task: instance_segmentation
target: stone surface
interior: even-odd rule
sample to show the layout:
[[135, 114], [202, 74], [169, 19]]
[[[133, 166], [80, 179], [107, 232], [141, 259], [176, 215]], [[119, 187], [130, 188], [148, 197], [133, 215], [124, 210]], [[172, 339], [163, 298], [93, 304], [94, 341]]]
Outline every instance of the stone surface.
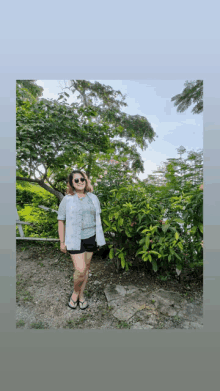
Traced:
[[131, 328], [154, 328], [159, 323], [159, 319], [163, 316], [163, 321], [168, 327], [172, 324], [172, 320], [178, 320], [179, 324], [170, 328], [181, 327], [181, 321], [182, 323], [182, 328], [199, 329], [203, 328], [203, 313], [201, 304], [193, 303], [187, 303], [187, 301], [182, 299], [181, 295], [176, 292], [167, 291], [160, 289], [152, 293], [147, 293], [146, 290], [140, 289], [132, 285], [124, 286], [109, 284], [104, 290], [105, 295], [109, 305], [113, 308], [112, 315], [120, 321], [124, 321], [131, 322], [133, 317], [137, 315], [142, 322], [135, 322]]
[[163, 315], [174, 316], [178, 313], [174, 310], [169, 308], [169, 307], [164, 306], [160, 309], [160, 313], [165, 314]]
[[156, 325], [157, 322], [156, 317], [155, 315], [152, 315], [148, 318], [147, 323], [151, 325]]
[[139, 322], [136, 322], [135, 324], [130, 327], [130, 329], [151, 329], [154, 327], [150, 325], [145, 324], [147, 325], [143, 325]]
[[122, 305], [121, 307], [116, 310], [113, 314], [116, 318], [122, 321], [126, 321], [130, 319], [134, 314], [134, 310], [133, 309], [128, 307], [129, 306]]
[[185, 321], [182, 325], [183, 328], [186, 329], [203, 329], [203, 324], [197, 323], [199, 322], [191, 322]]

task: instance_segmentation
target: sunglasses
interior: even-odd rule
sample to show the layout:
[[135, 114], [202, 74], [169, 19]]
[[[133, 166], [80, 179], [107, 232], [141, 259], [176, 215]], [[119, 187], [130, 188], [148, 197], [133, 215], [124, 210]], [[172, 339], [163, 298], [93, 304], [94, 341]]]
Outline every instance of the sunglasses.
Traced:
[[[82, 183], [85, 181], [85, 180], [86, 179], [81, 177], [80, 179]], [[79, 183], [79, 179], [74, 179], [75, 184], [76, 183]]]

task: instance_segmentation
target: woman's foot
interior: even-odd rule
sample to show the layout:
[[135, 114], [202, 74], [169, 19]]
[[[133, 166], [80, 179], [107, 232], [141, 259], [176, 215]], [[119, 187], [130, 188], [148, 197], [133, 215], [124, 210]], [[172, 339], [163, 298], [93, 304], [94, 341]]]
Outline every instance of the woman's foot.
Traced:
[[83, 297], [79, 297], [79, 305], [80, 309], [84, 310], [85, 309], [88, 307], [88, 303], [84, 297], [83, 295]]
[[79, 294], [78, 294], [74, 292], [73, 291], [71, 298], [72, 301], [76, 302], [79, 298]]
[[75, 309], [77, 308], [78, 300], [79, 300], [78, 296], [79, 296], [78, 294], [73, 292], [71, 296], [70, 295], [69, 303], [70, 304], [68, 304], [70, 308]]

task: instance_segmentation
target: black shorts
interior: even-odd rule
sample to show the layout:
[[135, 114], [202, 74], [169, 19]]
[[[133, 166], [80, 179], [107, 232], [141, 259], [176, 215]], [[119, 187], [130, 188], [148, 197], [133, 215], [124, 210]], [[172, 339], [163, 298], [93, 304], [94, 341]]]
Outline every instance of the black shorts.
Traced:
[[71, 254], [78, 254], [86, 252], [93, 252], [97, 250], [98, 248], [96, 243], [95, 238], [96, 235], [93, 236], [85, 239], [81, 239], [81, 246], [80, 250], [66, 250]]

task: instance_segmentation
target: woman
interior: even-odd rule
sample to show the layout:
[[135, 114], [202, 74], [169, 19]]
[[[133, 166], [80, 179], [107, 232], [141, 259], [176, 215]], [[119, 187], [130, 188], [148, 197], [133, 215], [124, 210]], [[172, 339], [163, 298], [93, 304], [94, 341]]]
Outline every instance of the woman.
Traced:
[[93, 189], [85, 173], [78, 170], [73, 170], [68, 177], [67, 189], [67, 193], [60, 203], [58, 211], [58, 230], [60, 242], [60, 249], [63, 253], [69, 252], [75, 268], [74, 279], [74, 290], [70, 297], [68, 305], [72, 309], [76, 309], [79, 302], [79, 308], [83, 310], [89, 306], [83, 295], [84, 290], [88, 279], [90, 264], [94, 252], [98, 246], [102, 246], [106, 244], [102, 227], [100, 216], [101, 210], [99, 201], [96, 195], [92, 193]]

